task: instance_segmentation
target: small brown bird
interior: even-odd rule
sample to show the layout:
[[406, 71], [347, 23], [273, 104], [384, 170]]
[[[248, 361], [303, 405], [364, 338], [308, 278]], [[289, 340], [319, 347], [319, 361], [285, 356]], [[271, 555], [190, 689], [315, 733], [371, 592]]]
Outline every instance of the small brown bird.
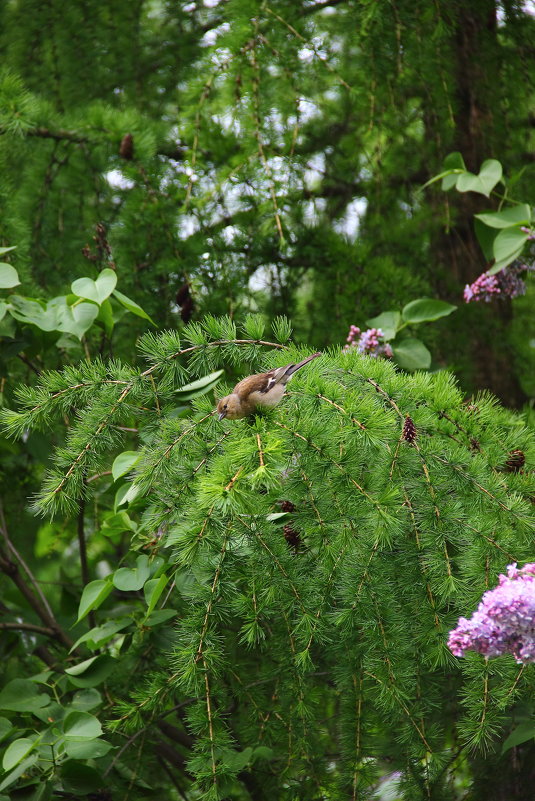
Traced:
[[322, 355], [318, 351], [297, 364], [290, 364], [262, 373], [249, 376], [240, 381], [234, 388], [231, 394], [219, 400], [217, 407], [219, 418], [237, 419], [245, 417], [252, 413], [257, 407], [268, 408], [276, 406], [283, 397], [287, 383], [294, 373], [312, 360]]

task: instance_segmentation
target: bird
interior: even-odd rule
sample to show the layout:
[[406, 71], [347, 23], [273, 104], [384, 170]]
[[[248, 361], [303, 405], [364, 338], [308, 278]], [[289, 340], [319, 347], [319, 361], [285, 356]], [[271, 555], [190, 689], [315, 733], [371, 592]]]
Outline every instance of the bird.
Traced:
[[236, 385], [231, 393], [225, 397], [220, 399], [217, 405], [217, 411], [219, 419], [227, 418], [231, 420], [247, 417], [258, 408], [272, 408], [280, 402], [285, 392], [286, 384], [295, 372], [314, 359], [322, 355], [320, 352], [316, 352], [300, 362], [288, 364], [271, 370], [267, 372], [251, 375], [243, 379]]

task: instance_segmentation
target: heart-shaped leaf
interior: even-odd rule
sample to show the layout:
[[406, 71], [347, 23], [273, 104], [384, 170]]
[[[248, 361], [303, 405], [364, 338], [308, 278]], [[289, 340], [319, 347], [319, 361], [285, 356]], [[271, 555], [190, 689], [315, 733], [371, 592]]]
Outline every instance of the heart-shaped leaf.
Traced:
[[488, 197], [493, 189], [502, 177], [502, 167], [500, 162], [494, 159], [489, 159], [484, 162], [478, 175], [468, 172], [461, 173], [456, 182], [456, 187], [459, 192], [475, 191]]
[[0, 693], [0, 709], [22, 712], [30, 712], [47, 706], [50, 702], [49, 696], [39, 692], [34, 682], [27, 679], [14, 679], [7, 683]]
[[496, 264], [501, 263], [501, 267], [497, 270], [495, 264], [493, 270], [497, 271], [513, 261], [528, 239], [528, 234], [519, 227], [504, 228], [499, 232], [494, 241], [493, 250]]
[[401, 321], [401, 314], [397, 311], [388, 311], [366, 321], [366, 325], [383, 330], [383, 340], [388, 341], [395, 338], [397, 330]]
[[141, 589], [150, 575], [149, 560], [147, 555], [141, 555], [136, 559], [136, 568], [119, 568], [115, 573], [113, 577], [113, 583], [116, 588], [122, 591], [136, 591]]
[[87, 712], [75, 710], [69, 713], [65, 718], [63, 724], [63, 731], [66, 740], [82, 741], [95, 739], [102, 734], [102, 728], [98, 719]]
[[17, 320], [23, 323], [34, 325], [44, 331], [51, 331], [56, 330], [57, 320], [57, 315], [55, 310], [48, 304], [46, 308], [37, 300], [16, 295], [9, 296], [10, 311], [11, 315]]
[[115, 458], [112, 467], [112, 475], [115, 481], [122, 476], [128, 473], [141, 458], [141, 453], [138, 451], [124, 451]]
[[529, 225], [531, 220], [531, 210], [529, 204], [519, 204], [502, 210], [498, 212], [486, 212], [475, 215], [475, 218], [492, 228], [506, 228], [519, 225]]
[[101, 272], [96, 280], [86, 277], [75, 280], [71, 285], [72, 292], [79, 297], [88, 299], [99, 305], [105, 301], [110, 296], [114, 290], [117, 282], [117, 276], [114, 270], [107, 268]]
[[9, 288], [15, 287], [20, 284], [17, 271], [9, 264], [0, 261], [0, 289]]
[[433, 321], [450, 314], [456, 310], [456, 306], [440, 300], [426, 298], [422, 298], [413, 301], [406, 305], [402, 312], [403, 319], [409, 323], [419, 323], [427, 321]]
[[459, 175], [466, 171], [466, 167], [462, 156], [460, 152], [456, 151], [447, 155], [443, 163], [443, 171], [447, 174], [443, 174], [441, 186], [442, 190], [447, 191], [453, 187], [456, 186]]
[[413, 338], [408, 338], [403, 340], [398, 344], [393, 347], [395, 361], [404, 369], [408, 370], [429, 369], [431, 362], [431, 354], [424, 344], [420, 340]]
[[2, 766], [5, 771], [9, 771], [28, 755], [35, 745], [35, 741], [27, 738], [20, 738], [11, 743], [6, 750], [3, 757]]
[[90, 611], [98, 607], [107, 597], [113, 589], [112, 583], [107, 580], [98, 579], [88, 583], [84, 588], [80, 601], [77, 622], [79, 622]]
[[114, 747], [105, 740], [96, 739], [86, 741], [68, 740], [65, 744], [65, 751], [68, 756], [74, 759], [97, 759], [106, 755]]
[[52, 310], [56, 315], [56, 330], [66, 333], [72, 334], [80, 340], [93, 323], [99, 314], [99, 307], [93, 303], [84, 302], [71, 305], [68, 305], [65, 297], [59, 297], [54, 299], [47, 304], [47, 310]]

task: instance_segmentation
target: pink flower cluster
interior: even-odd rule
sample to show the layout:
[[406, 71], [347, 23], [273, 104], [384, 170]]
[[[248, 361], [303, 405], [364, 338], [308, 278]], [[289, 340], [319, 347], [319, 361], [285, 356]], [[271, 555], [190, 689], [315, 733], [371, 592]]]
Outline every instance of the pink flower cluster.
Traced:
[[349, 331], [343, 351], [348, 352], [351, 348], [356, 348], [358, 352], [364, 354], [375, 357], [382, 356], [389, 358], [393, 358], [393, 352], [390, 345], [381, 341], [384, 336], [382, 329], [371, 328], [363, 332], [355, 325], [351, 325]]
[[529, 563], [519, 570], [515, 563], [507, 567], [507, 576], [500, 574], [498, 587], [484, 594], [478, 608], [469, 620], [460, 617], [457, 627], [449, 633], [448, 647], [455, 656], [462, 657], [467, 650], [473, 650], [487, 657], [491, 657], [511, 653], [519, 664], [535, 662], [535, 563]]
[[482, 274], [470, 285], [466, 285], [463, 294], [465, 303], [481, 301], [490, 302], [494, 297], [505, 298], [513, 298], [526, 293], [526, 283], [520, 276], [523, 272], [533, 270], [533, 265], [524, 264], [517, 260], [494, 275], [490, 275], [486, 272]]

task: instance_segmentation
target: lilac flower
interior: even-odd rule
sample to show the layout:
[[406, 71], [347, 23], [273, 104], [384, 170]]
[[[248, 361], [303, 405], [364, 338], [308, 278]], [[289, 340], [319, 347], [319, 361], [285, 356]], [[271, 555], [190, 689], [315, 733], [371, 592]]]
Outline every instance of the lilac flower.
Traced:
[[390, 345], [381, 341], [384, 336], [382, 329], [371, 328], [363, 332], [355, 325], [351, 325], [348, 336], [346, 340], [346, 344], [343, 349], [347, 353], [351, 348], [356, 348], [358, 352], [364, 354], [375, 357], [382, 356], [389, 358], [393, 358], [393, 351]]
[[466, 285], [463, 293], [465, 303], [481, 301], [489, 302], [496, 297], [503, 298], [513, 298], [526, 293], [526, 285], [524, 280], [520, 277], [522, 273], [532, 271], [535, 267], [533, 263], [526, 264], [516, 260], [494, 275], [490, 275], [486, 272], [482, 274], [470, 285]]
[[512, 653], [518, 664], [535, 662], [535, 563], [528, 563], [520, 570], [515, 563], [508, 566], [507, 575], [500, 575], [498, 587], [485, 593], [476, 611], [470, 619], [460, 618], [457, 627], [449, 633], [448, 646], [454, 655], [462, 657], [466, 650], [473, 650], [488, 657]]

